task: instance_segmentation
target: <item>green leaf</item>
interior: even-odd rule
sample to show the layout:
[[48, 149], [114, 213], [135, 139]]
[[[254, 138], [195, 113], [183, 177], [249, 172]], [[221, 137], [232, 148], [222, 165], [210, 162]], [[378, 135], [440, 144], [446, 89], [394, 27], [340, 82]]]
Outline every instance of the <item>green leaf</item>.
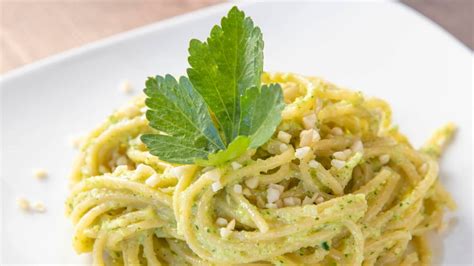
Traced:
[[222, 150], [214, 154], [210, 154], [207, 160], [199, 160], [201, 159], [195, 160], [197, 164], [205, 166], [216, 165], [220, 165], [235, 159], [244, 153], [248, 149], [250, 142], [250, 138], [243, 136], [239, 136], [231, 143], [230, 143], [226, 150]]
[[218, 150], [226, 149], [213, 123], [205, 103], [201, 96], [196, 92], [192, 85], [186, 77], [181, 77], [179, 83], [170, 74], [164, 77], [158, 76], [154, 78], [149, 78], [146, 83], [145, 93], [148, 97], [146, 100], [146, 104], [149, 109], [146, 114], [148, 120], [151, 127], [159, 131], [161, 134], [146, 134], [141, 137], [142, 141], [146, 144], [152, 154], [165, 161], [179, 163], [193, 163], [195, 158], [207, 158], [208, 155]]
[[281, 112], [284, 106], [282, 92], [280, 86], [275, 84], [261, 87], [261, 77], [263, 70], [263, 41], [261, 32], [243, 12], [234, 7], [222, 20], [220, 26], [215, 26], [206, 42], [191, 40], [189, 50], [189, 61], [190, 67], [187, 71], [189, 78], [181, 77], [179, 83], [171, 76], [150, 78], [146, 83], [145, 93], [148, 97], [146, 103], [148, 110], [146, 115], [151, 127], [157, 130], [157, 134], [142, 135], [142, 139], [152, 154], [165, 161], [177, 163], [196, 163], [204, 165], [219, 165], [234, 159], [241, 155], [249, 148], [256, 148], [265, 143], [272, 135], [281, 120]]
[[162, 160], [173, 163], [186, 164], [193, 164], [196, 158], [205, 158], [209, 155], [209, 151], [202, 148], [197, 148], [185, 138], [176, 138], [171, 136], [155, 134], [146, 134], [141, 136], [141, 140], [146, 144], [151, 154], [158, 156]]
[[253, 87], [245, 91], [245, 93], [241, 98], [241, 112], [240, 129], [239, 134], [249, 136], [251, 140], [250, 147], [255, 148], [260, 146], [266, 142], [273, 134], [281, 119], [281, 112], [284, 107], [283, 94], [280, 85], [276, 84], [272, 84], [268, 86]]
[[227, 16], [222, 19], [221, 26], [214, 26], [206, 43], [198, 40], [191, 40], [189, 48], [190, 55], [188, 60], [191, 67], [187, 71], [189, 78], [196, 89], [200, 93], [215, 116], [220, 129], [223, 133], [224, 143], [228, 144], [239, 135], [240, 107], [240, 97], [246, 89], [253, 87], [259, 87], [263, 70], [263, 39], [260, 29], [254, 26], [252, 20], [234, 6], [229, 12]]

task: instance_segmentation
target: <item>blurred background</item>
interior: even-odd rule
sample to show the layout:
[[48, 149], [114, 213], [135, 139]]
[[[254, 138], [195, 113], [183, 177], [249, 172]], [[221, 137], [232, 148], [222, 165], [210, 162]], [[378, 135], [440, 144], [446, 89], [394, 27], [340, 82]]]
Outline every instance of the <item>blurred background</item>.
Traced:
[[[224, 2], [219, 0], [78, 0], [0, 0], [0, 74], [54, 54], [92, 42], [108, 36], [204, 7]], [[409, 6], [431, 19], [472, 50], [474, 46], [474, 36], [473, 29], [474, 19], [473, 6], [474, 0], [401, 0], [402, 4]]]

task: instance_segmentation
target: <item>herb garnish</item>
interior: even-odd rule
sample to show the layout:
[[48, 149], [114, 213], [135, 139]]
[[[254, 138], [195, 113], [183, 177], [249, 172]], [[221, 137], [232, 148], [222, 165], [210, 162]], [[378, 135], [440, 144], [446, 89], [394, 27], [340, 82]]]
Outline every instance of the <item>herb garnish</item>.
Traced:
[[325, 241], [321, 244], [321, 245], [324, 250], [328, 251], [330, 248], [329, 244]]
[[194, 90], [189, 80], [185, 77], [181, 77], [179, 83], [170, 74], [164, 77], [158, 76], [154, 78], [149, 78], [146, 83], [145, 93], [148, 97], [146, 100], [146, 104], [149, 109], [146, 114], [148, 120], [151, 127], [156, 129], [166, 134], [149, 134], [143, 135], [141, 139], [148, 147], [151, 153], [171, 162], [180, 163], [190, 163], [195, 158], [207, 157], [208, 154], [225, 148], [224, 144], [220, 138], [202, 97]]
[[281, 120], [281, 112], [284, 106], [281, 87], [277, 84], [265, 85], [261, 86], [261, 75], [263, 71], [263, 39], [260, 29], [253, 24], [252, 20], [234, 6], [221, 21], [221, 26], [214, 26], [206, 43], [194, 39], [190, 41], [188, 61], [191, 67], [187, 71], [189, 78], [181, 77], [178, 81], [170, 75], [151, 77], [147, 80], [145, 89], [147, 110], [146, 116], [151, 127], [158, 131], [153, 134], [145, 134], [141, 138], [152, 154], [167, 162], [186, 164], [197, 163], [203, 165], [218, 165], [236, 158], [250, 148], [256, 148], [262, 145], [271, 137]]

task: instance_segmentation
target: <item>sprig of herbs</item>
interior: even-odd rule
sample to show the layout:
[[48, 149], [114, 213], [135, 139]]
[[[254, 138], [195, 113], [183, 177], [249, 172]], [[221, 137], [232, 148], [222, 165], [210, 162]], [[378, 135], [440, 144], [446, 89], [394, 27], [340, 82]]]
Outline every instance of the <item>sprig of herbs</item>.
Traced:
[[218, 165], [236, 158], [250, 148], [256, 148], [262, 145], [271, 137], [281, 120], [281, 112], [284, 106], [281, 87], [277, 84], [261, 86], [261, 75], [263, 71], [263, 40], [261, 30], [254, 25], [252, 20], [234, 6], [222, 20], [220, 26], [214, 26], [207, 41], [191, 40], [189, 48], [190, 55], [188, 59], [190, 67], [187, 71], [189, 78], [181, 77], [178, 81], [170, 75], [149, 78], [146, 83], [145, 93], [148, 97], [145, 102], [148, 108], [146, 115], [151, 127], [158, 131], [154, 134], [145, 134], [141, 138], [152, 154], [167, 162], [186, 164], [197, 163], [203, 165]]

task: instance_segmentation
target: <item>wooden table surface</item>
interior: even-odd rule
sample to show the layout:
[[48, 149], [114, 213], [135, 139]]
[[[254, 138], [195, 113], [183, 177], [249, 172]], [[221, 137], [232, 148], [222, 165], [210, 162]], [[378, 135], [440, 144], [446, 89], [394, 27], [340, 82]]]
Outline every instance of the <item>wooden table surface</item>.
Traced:
[[[0, 0], [0, 74], [13, 69], [51, 55], [124, 31], [207, 6], [222, 2], [224, 0], [82, 0], [54, 0], [46, 1], [24, 0]], [[474, 48], [473, 33], [473, 17], [472, 0], [401, 0], [433, 19], [462, 41], [469, 47]]]

